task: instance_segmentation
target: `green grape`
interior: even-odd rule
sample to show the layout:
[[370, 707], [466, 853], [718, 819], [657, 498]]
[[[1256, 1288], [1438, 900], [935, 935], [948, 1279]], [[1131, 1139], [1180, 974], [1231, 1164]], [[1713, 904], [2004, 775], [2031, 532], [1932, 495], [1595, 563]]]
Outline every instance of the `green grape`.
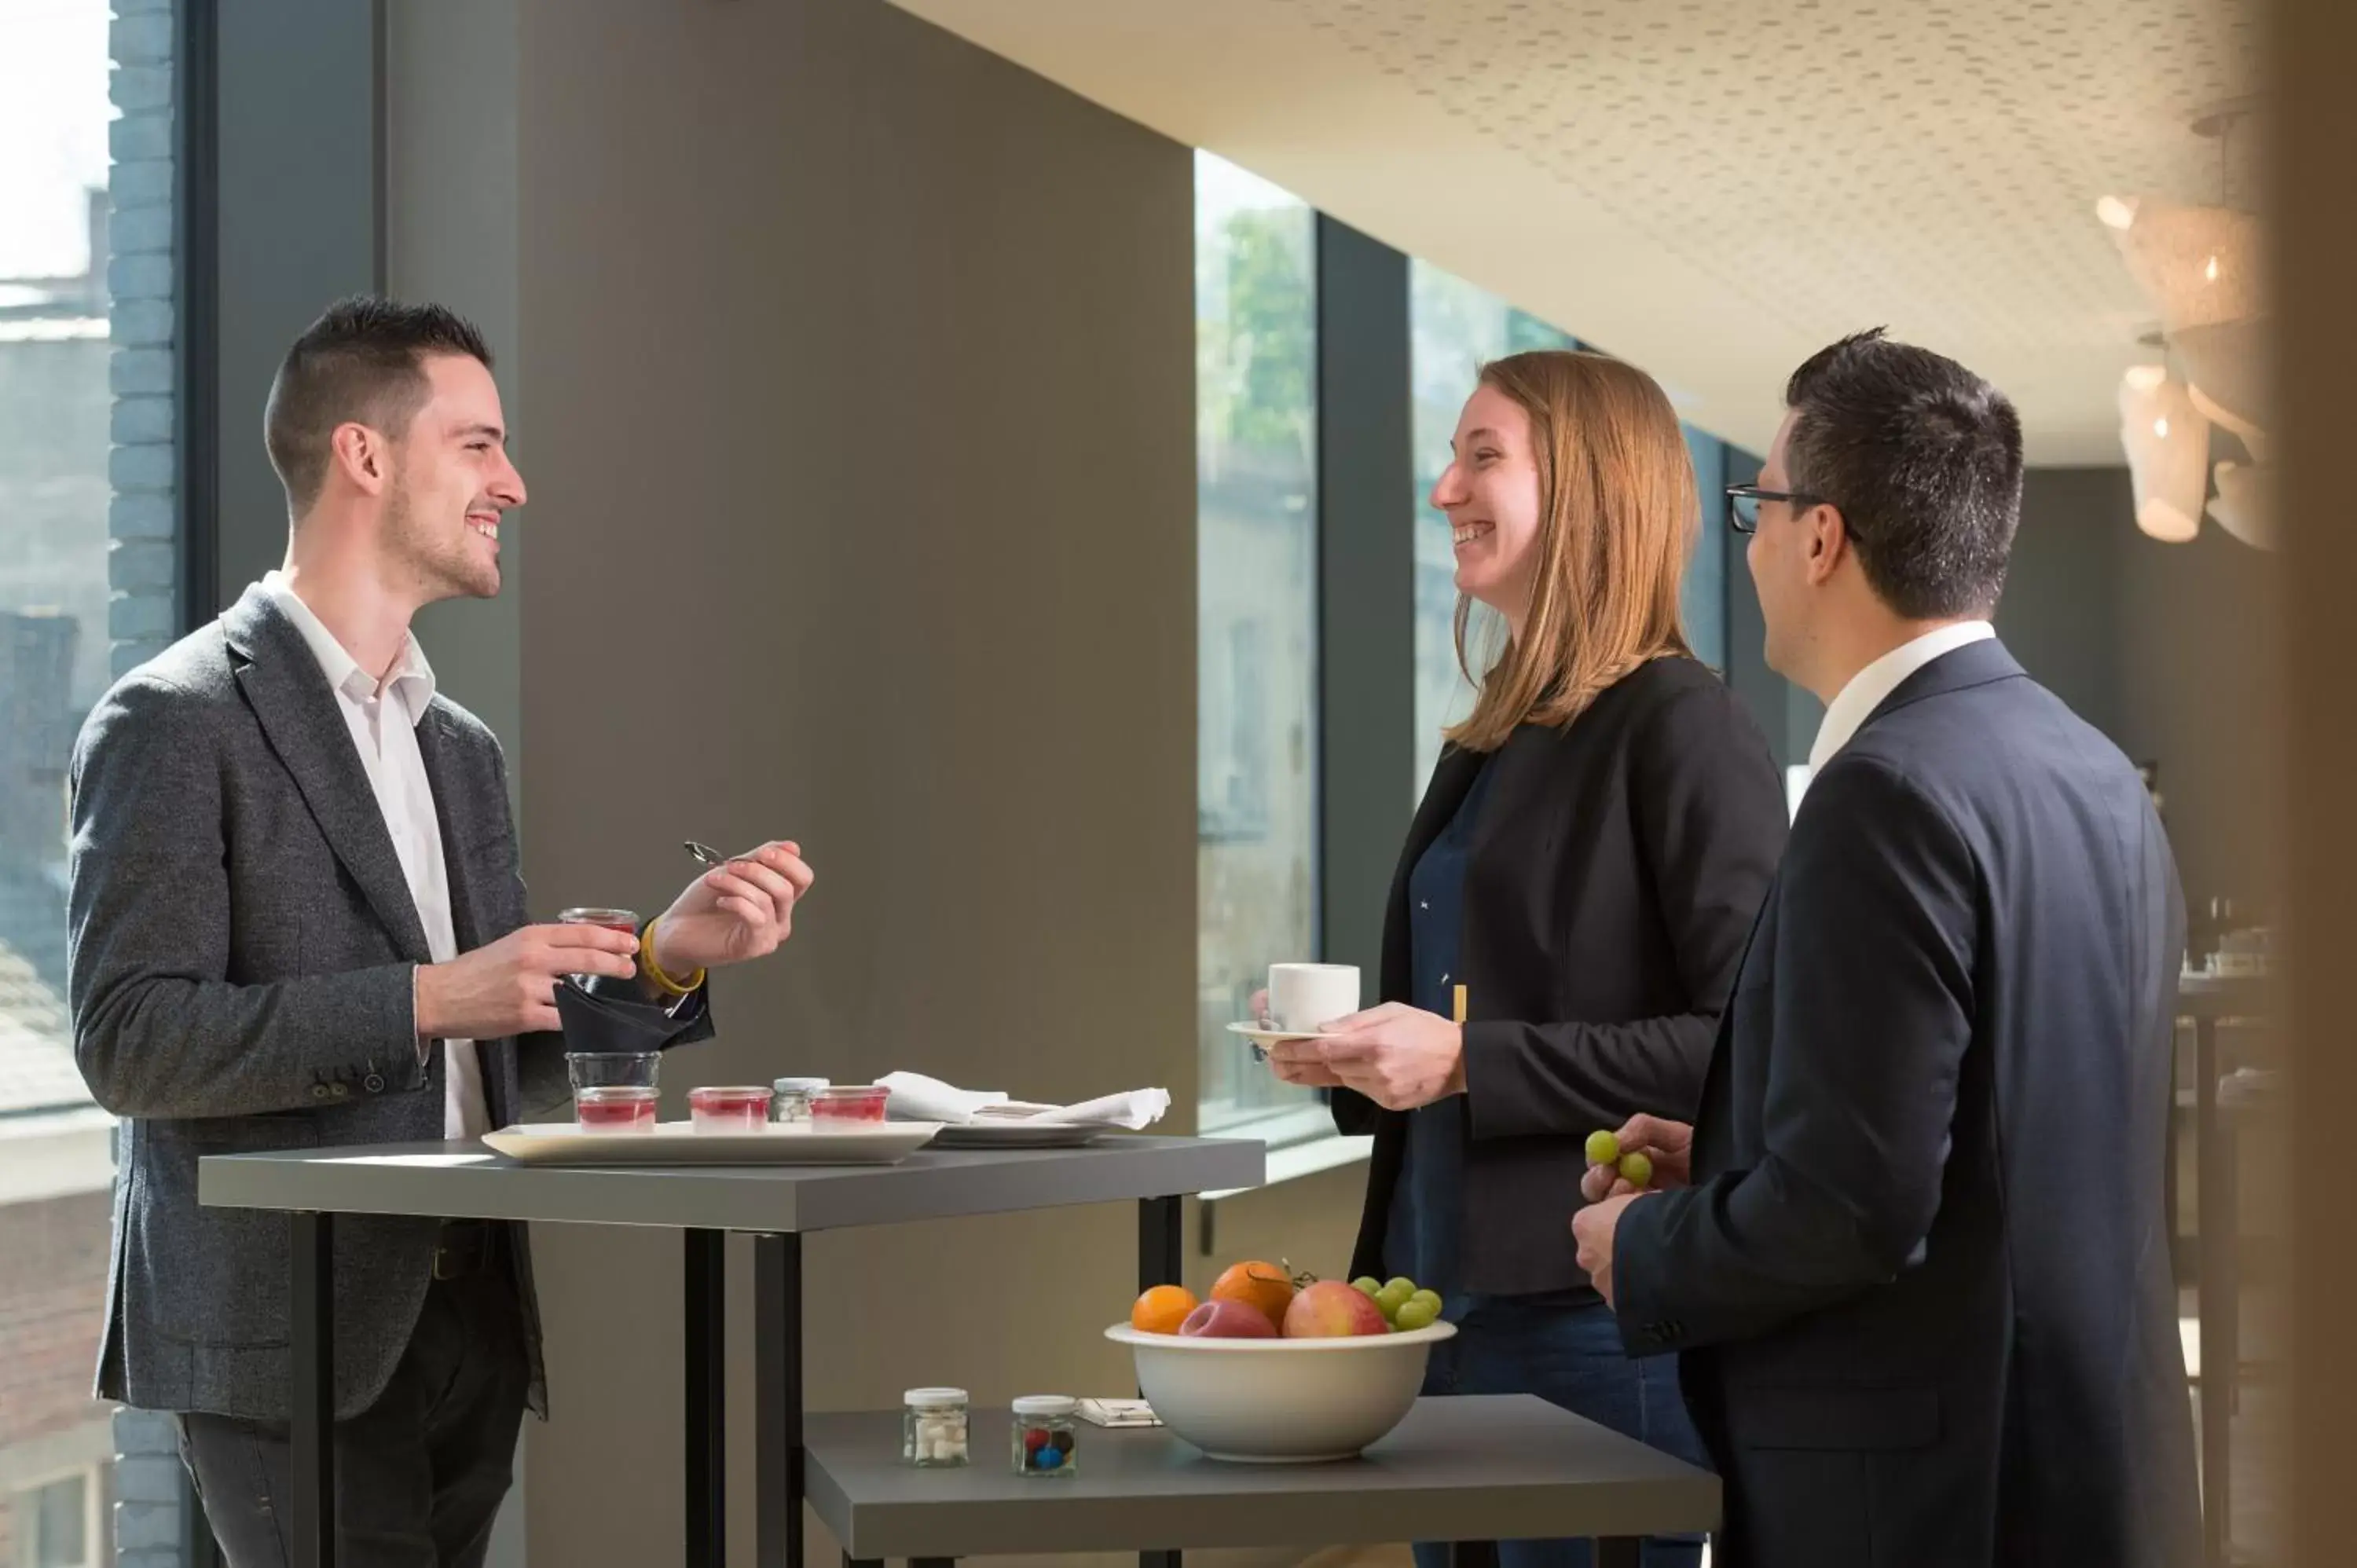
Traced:
[[1404, 1276], [1395, 1276], [1384, 1283], [1384, 1289], [1397, 1291], [1403, 1298], [1413, 1294], [1417, 1288], [1415, 1282]]
[[1410, 1297], [1408, 1305], [1413, 1305], [1419, 1302], [1429, 1304], [1437, 1316], [1442, 1305], [1442, 1299], [1437, 1293], [1428, 1289], [1421, 1289]]
[[1614, 1165], [1621, 1157], [1617, 1136], [1612, 1132], [1600, 1130], [1589, 1134], [1586, 1142], [1585, 1152], [1587, 1162], [1595, 1165]]
[[1361, 1277], [1351, 1282], [1353, 1287], [1371, 1298], [1377, 1297], [1383, 1287], [1381, 1283], [1371, 1277]]
[[1396, 1328], [1402, 1332], [1411, 1332], [1431, 1326], [1437, 1320], [1439, 1309], [1437, 1304], [1419, 1299], [1411, 1299], [1401, 1306], [1395, 1319]]
[[1652, 1166], [1649, 1156], [1640, 1152], [1632, 1152], [1619, 1160], [1618, 1168], [1620, 1177], [1641, 1190], [1648, 1187], [1652, 1174]]
[[1387, 1320], [1395, 1320], [1399, 1311], [1413, 1296], [1414, 1293], [1411, 1282], [1394, 1281], [1382, 1288], [1373, 1298]]

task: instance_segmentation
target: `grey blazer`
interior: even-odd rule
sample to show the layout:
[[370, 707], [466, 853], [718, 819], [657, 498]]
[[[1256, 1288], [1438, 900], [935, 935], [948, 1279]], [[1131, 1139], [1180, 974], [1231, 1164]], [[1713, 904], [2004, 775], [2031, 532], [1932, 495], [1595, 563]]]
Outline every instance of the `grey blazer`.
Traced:
[[[257, 586], [223, 615], [116, 683], [86, 720], [71, 765], [70, 989], [78, 1062], [94, 1096], [121, 1123], [107, 1323], [97, 1373], [98, 1394], [144, 1408], [282, 1421], [287, 1412], [289, 1219], [276, 1213], [200, 1207], [196, 1163], [205, 1154], [436, 1140], [444, 1135], [444, 1058], [437, 1043], [422, 1064], [413, 1031], [413, 971], [430, 955], [410, 891], [335, 695], [300, 634]], [[458, 949], [471, 950], [526, 923], [527, 908], [500, 745], [479, 720], [437, 694], [416, 732], [439, 815]], [[382, 1390], [408, 1342], [430, 1279], [437, 1220], [351, 1216], [335, 1230], [336, 1391], [339, 1418], [365, 1411]], [[479, 1042], [492, 1124], [522, 1120], [566, 1095], [559, 1036]], [[539, 1321], [522, 1231], [511, 1238], [535, 1411], [546, 1412]]]

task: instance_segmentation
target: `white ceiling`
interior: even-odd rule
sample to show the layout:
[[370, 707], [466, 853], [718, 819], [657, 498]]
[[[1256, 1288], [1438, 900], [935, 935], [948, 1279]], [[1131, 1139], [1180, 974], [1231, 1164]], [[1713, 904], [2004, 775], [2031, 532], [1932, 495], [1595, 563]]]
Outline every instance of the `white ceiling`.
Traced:
[[1844, 333], [1874, 324], [1957, 357], [2015, 397], [2036, 463], [2118, 463], [2116, 384], [2153, 321], [2092, 210], [2105, 192], [2219, 199], [2222, 147], [2188, 128], [2198, 112], [2252, 88], [2255, 0], [899, 0], [900, 6], [1167, 134], [1227, 156], [1392, 245], [1440, 264], [1661, 377], [1695, 424], [1760, 450], [1774, 430], [1785, 373], [1809, 352]]

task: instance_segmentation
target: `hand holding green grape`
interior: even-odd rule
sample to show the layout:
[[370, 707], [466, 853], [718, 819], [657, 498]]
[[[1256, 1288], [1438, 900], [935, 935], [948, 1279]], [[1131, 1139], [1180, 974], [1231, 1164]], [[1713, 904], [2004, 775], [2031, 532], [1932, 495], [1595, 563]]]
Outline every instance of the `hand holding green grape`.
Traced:
[[1582, 1196], [1591, 1204], [1608, 1197], [1686, 1186], [1690, 1182], [1692, 1128], [1687, 1124], [1640, 1113], [1616, 1131], [1599, 1130], [1588, 1135], [1584, 1151], [1590, 1165], [1582, 1181]]

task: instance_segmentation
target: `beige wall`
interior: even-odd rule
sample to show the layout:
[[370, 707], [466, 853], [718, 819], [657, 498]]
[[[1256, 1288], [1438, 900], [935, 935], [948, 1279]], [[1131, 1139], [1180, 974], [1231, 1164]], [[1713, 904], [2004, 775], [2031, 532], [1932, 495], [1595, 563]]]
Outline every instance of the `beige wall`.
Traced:
[[[518, 0], [408, 0], [386, 11], [386, 286], [397, 298], [441, 303], [465, 315], [483, 331], [496, 360], [511, 451], [531, 489], [538, 469], [523, 406], [518, 321], [517, 112]], [[521, 786], [522, 562], [535, 516], [529, 508], [512, 514], [500, 540], [504, 593], [492, 602], [454, 601], [427, 607], [416, 618], [415, 632], [434, 662], [440, 688], [490, 725], [507, 747], [511, 789]]]
[[[525, 857], [536, 910], [596, 900], [656, 909], [691, 870], [678, 843], [799, 836], [822, 876], [787, 956], [717, 985], [721, 1039], [671, 1062], [673, 1086], [812, 1071], [861, 1080], [899, 1067], [1049, 1098], [1162, 1083], [1190, 1122], [1194, 1095], [1194, 532], [1190, 154], [877, 3], [653, 7], [626, 0], [520, 0], [520, 403], [530, 411], [532, 569], [521, 592]], [[815, 1237], [807, 1245], [811, 1399], [821, 1409], [889, 1404], [910, 1384], [955, 1381], [988, 1402], [1031, 1391], [1122, 1391], [1125, 1359], [1097, 1336], [1135, 1291], [1134, 1212], [1101, 1208]], [[551, 1230], [537, 1237], [556, 1416], [529, 1444], [532, 1560], [575, 1568], [670, 1560], [680, 1538], [677, 1240], [669, 1234]], [[1341, 1257], [1356, 1192], [1305, 1224]], [[749, 1411], [737, 1410], [737, 1496], [748, 1493]], [[737, 1256], [735, 1308], [749, 1312], [747, 1257]]]
[[2276, 905], [2281, 883], [2271, 824], [2281, 813], [2282, 744], [2266, 704], [2255, 699], [2274, 677], [2280, 620], [2271, 610], [2277, 557], [2250, 548], [2208, 521], [2192, 542], [2170, 545], [2147, 537], [2134, 524], [2132, 492], [2125, 467], [2034, 469], [2026, 478], [2022, 521], [1996, 625], [2028, 671], [2109, 735], [2135, 761], [2158, 761], [2166, 819], [2189, 899], [2198, 906], [2215, 894], [2233, 898], [2244, 918]]

